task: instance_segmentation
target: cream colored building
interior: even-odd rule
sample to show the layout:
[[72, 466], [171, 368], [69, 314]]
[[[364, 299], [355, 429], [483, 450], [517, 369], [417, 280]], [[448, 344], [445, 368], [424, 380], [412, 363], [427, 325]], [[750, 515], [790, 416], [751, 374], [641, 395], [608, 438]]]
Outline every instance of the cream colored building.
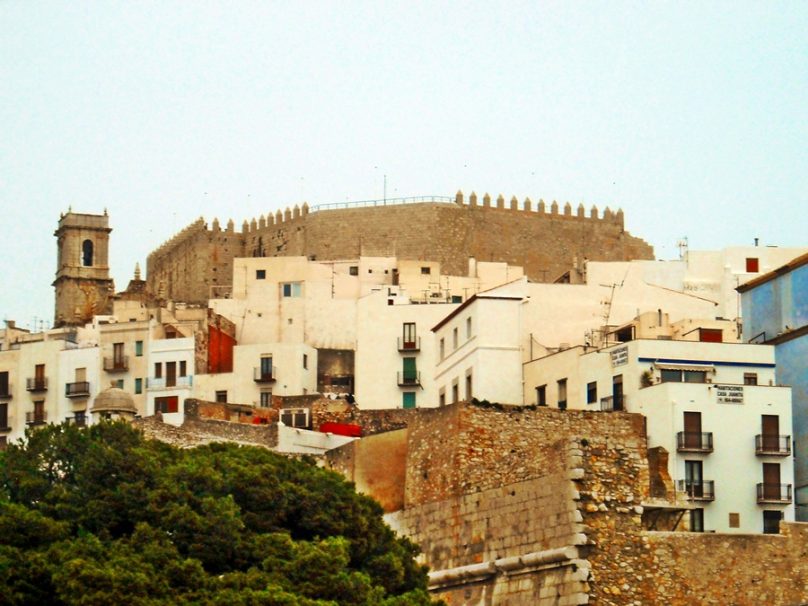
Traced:
[[792, 496], [793, 464], [791, 454], [791, 387], [776, 385], [774, 349], [750, 344], [656, 339], [637, 339], [603, 348], [573, 347], [525, 364], [525, 403], [555, 407], [610, 412], [623, 410], [645, 415], [649, 448], [662, 447], [669, 455], [667, 472], [675, 484], [675, 500], [686, 505], [691, 530], [727, 532], [772, 532], [781, 518], [793, 521], [794, 511]]
[[233, 350], [233, 373], [201, 374], [196, 376], [193, 392], [195, 397], [205, 400], [243, 404], [266, 408], [272, 407], [272, 395], [282, 396], [303, 395], [317, 392], [317, 350], [302, 343], [270, 343], [264, 344], [237, 345]]

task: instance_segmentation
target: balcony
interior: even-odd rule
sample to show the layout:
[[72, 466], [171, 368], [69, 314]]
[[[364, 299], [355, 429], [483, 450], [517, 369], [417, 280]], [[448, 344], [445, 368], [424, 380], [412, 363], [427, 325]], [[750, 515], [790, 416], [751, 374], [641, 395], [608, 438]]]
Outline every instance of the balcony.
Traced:
[[685, 493], [688, 499], [692, 501], [715, 501], [714, 481], [677, 480], [677, 491]]
[[612, 396], [601, 398], [600, 403], [600, 410], [610, 412], [625, 410], [626, 397], [621, 395], [616, 397]]
[[759, 456], [789, 456], [791, 453], [791, 436], [787, 435], [774, 435], [760, 434], [755, 436], [755, 454]]
[[405, 340], [400, 336], [397, 341], [398, 345], [398, 352], [420, 352], [421, 338], [419, 337], [415, 337], [411, 340]]
[[402, 387], [409, 386], [421, 386], [420, 377], [420, 371], [409, 371], [407, 372], [398, 372], [397, 377], [398, 385]]
[[760, 504], [768, 503], [789, 504], [792, 500], [792, 484], [761, 483], [757, 483], [757, 502]]
[[684, 432], [677, 432], [677, 452], [684, 452], [707, 453], [713, 452], [713, 436], [712, 432]]
[[276, 376], [278, 368], [275, 365], [269, 368], [254, 367], [254, 381], [257, 383], [274, 383], [276, 380]]
[[117, 356], [113, 357], [104, 357], [104, 370], [111, 373], [118, 372], [126, 372], [129, 368], [129, 356]]
[[166, 377], [148, 377], [146, 383], [146, 389], [151, 390], [184, 389], [192, 387], [193, 383], [193, 377], [189, 374], [188, 376], [176, 377], [169, 381]]
[[26, 387], [27, 391], [33, 392], [37, 392], [46, 391], [48, 387], [48, 383], [47, 378], [43, 377], [36, 377], [32, 378], [26, 378]]
[[47, 411], [33, 411], [31, 412], [26, 412], [26, 424], [32, 426], [45, 424], [47, 421]]
[[78, 427], [87, 427], [87, 419], [86, 415], [75, 415], [77, 416], [66, 417], [65, 422], [68, 424], [74, 425]]
[[66, 383], [65, 395], [69, 398], [85, 398], [90, 396], [90, 384], [86, 381], [79, 382]]

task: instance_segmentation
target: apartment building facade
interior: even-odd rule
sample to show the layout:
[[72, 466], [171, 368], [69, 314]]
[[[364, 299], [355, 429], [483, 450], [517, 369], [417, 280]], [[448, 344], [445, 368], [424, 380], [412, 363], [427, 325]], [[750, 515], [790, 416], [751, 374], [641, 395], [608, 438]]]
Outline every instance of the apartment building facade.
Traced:
[[668, 454], [667, 471], [674, 485], [673, 501], [686, 504], [688, 529], [695, 531], [740, 532], [776, 532], [780, 519], [794, 520], [793, 484], [791, 388], [776, 384], [774, 348], [746, 344], [640, 338], [602, 348], [574, 347], [524, 364], [525, 401], [541, 406], [598, 411], [604, 414], [623, 411], [645, 415], [649, 448], [660, 447]]

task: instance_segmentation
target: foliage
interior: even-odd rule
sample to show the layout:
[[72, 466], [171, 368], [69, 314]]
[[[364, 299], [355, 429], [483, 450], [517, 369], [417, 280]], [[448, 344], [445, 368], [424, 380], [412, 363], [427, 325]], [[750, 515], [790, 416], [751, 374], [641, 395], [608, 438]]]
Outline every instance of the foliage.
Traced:
[[9, 446], [0, 456], [0, 603], [12, 605], [184, 604], [298, 606], [354, 605], [421, 606], [432, 604], [426, 592], [426, 569], [413, 561], [418, 549], [409, 541], [397, 537], [381, 520], [381, 507], [370, 498], [359, 495], [339, 475], [316, 467], [312, 462], [290, 460], [264, 449], [220, 443], [183, 451], [144, 437], [125, 423], [103, 423], [84, 429], [69, 425], [45, 427], [27, 434], [26, 441]]

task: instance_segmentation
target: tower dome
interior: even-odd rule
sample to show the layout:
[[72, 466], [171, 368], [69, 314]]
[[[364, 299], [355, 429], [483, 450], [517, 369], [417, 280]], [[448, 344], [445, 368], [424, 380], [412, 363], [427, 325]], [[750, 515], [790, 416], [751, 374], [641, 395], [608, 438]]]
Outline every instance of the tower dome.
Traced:
[[122, 389], [115, 387], [113, 383], [112, 385], [98, 394], [95, 398], [92, 406], [90, 412], [98, 418], [109, 419], [119, 418], [132, 419], [138, 412], [131, 395]]

